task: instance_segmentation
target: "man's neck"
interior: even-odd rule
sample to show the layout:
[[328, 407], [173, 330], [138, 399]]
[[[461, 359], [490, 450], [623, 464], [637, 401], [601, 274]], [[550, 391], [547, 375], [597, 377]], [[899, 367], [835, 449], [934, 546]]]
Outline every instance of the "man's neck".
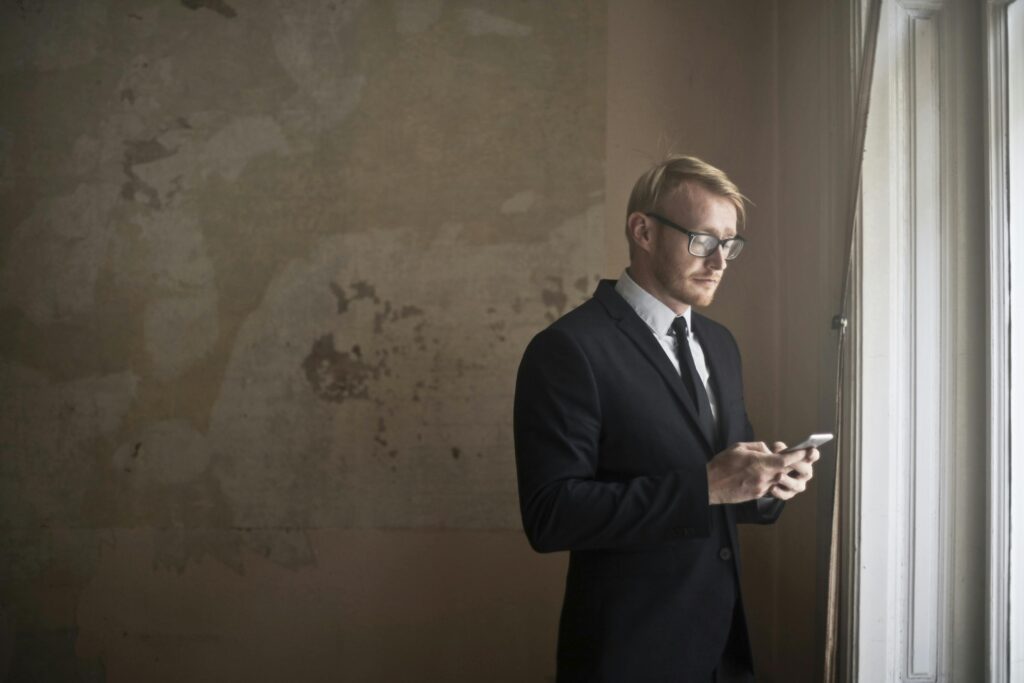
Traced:
[[630, 266], [626, 268], [626, 272], [634, 282], [648, 293], [673, 311], [678, 316], [685, 315], [690, 308], [689, 305], [678, 301], [664, 294], [658, 286], [657, 282], [651, 275]]

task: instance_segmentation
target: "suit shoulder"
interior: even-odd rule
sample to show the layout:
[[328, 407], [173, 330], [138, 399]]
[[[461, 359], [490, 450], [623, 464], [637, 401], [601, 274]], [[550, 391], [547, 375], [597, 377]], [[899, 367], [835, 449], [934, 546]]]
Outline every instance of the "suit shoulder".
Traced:
[[602, 305], [597, 300], [592, 298], [566, 313], [539, 332], [537, 336], [567, 336], [579, 340], [586, 338], [598, 327], [606, 326], [610, 323], [610, 318]]
[[715, 343], [728, 343], [737, 348], [738, 346], [734, 336], [726, 326], [716, 321], [701, 314], [695, 312], [693, 314], [697, 321], [698, 329], [708, 342]]
[[587, 358], [593, 354], [593, 344], [596, 339], [609, 337], [604, 332], [611, 319], [597, 300], [590, 299], [557, 319], [534, 335], [525, 348], [523, 356], [523, 363], [548, 362], [552, 359], [558, 359], [562, 362], [575, 363], [576, 359]]

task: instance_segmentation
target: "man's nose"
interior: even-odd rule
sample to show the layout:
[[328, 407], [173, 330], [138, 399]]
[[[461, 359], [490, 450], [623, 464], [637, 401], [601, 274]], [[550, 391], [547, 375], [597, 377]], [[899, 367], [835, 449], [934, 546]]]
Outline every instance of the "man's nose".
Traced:
[[719, 244], [709, 256], [705, 259], [710, 267], [715, 270], [723, 270], [728, 266], [724, 254], [724, 245]]

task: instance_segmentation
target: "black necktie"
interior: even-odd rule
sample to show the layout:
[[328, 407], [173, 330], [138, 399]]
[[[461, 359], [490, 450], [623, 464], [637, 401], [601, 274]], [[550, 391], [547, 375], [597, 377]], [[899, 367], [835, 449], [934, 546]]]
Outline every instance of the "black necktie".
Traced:
[[709, 442], [714, 448], [718, 447], [716, 435], [717, 430], [711, 410], [709, 399], [703, 383], [696, 368], [690, 348], [687, 322], [685, 316], [679, 316], [671, 323], [677, 339], [677, 353], [679, 361], [682, 380], [697, 408], [701, 427]]

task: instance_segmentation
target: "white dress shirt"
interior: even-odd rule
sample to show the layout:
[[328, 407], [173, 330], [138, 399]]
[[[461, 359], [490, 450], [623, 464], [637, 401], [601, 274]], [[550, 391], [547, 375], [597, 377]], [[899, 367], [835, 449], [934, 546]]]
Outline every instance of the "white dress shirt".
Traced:
[[[678, 353], [678, 340], [672, 328], [672, 324], [677, 316], [674, 311], [641, 287], [630, 277], [628, 270], [624, 270], [615, 287], [616, 292], [622, 297], [647, 325], [677, 372], [681, 374]], [[691, 314], [692, 309], [688, 308], [684, 314], [690, 332], [688, 342], [695, 366], [707, 393], [716, 427], [718, 426], [718, 410], [716, 398], [710, 382], [710, 373], [702, 347], [693, 331]]]
[[[636, 283], [628, 274], [628, 270], [624, 270], [616, 285], [616, 290], [647, 325], [672, 364], [682, 376], [677, 353], [678, 341], [671, 327], [676, 315], [673, 311]], [[717, 401], [710, 383], [710, 373], [703, 350], [696, 336], [692, 331], [691, 314], [692, 309], [688, 308], [684, 315], [686, 319], [691, 353], [696, 367], [707, 393], [716, 427], [719, 427]], [[762, 513], [778, 502], [774, 497], [769, 495], [757, 499], [757, 510]]]

